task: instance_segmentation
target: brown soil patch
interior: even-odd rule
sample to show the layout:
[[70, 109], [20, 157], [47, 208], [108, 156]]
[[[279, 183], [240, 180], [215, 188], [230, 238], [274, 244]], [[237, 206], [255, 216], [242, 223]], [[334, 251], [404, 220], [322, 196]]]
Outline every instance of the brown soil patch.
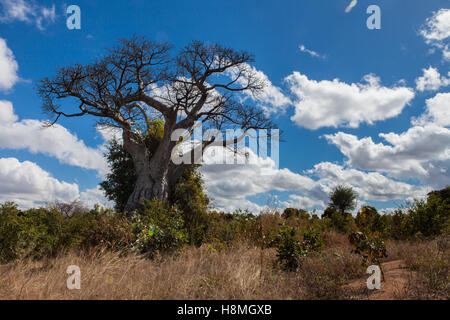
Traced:
[[392, 300], [399, 299], [404, 296], [411, 279], [416, 276], [415, 272], [408, 270], [404, 261], [400, 260], [386, 262], [381, 264], [382, 271], [384, 274], [384, 281], [381, 282], [381, 290], [368, 290], [366, 284], [367, 278], [370, 276], [355, 280], [347, 284], [345, 287], [351, 291], [360, 293], [357, 298], [359, 299], [378, 300]]

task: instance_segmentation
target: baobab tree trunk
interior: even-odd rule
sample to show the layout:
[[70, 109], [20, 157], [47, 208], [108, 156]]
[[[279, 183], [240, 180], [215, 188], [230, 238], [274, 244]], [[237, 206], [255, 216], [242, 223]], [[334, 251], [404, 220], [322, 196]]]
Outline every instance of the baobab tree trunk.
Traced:
[[124, 148], [132, 157], [137, 178], [132, 194], [130, 196], [124, 209], [126, 211], [131, 211], [137, 209], [143, 199], [151, 200], [155, 198], [162, 201], [168, 200], [169, 192], [169, 174], [170, 158], [166, 159], [168, 153], [163, 151], [170, 147], [170, 144], [163, 140], [156, 153], [151, 156], [144, 143], [135, 141], [129, 132], [124, 129], [123, 138]]

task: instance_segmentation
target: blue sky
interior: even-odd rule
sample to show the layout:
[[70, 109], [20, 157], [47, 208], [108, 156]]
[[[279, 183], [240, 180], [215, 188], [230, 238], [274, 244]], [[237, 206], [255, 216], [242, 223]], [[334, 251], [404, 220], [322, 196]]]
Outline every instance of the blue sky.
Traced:
[[[380, 209], [394, 207], [406, 199], [425, 195], [427, 191], [448, 185], [450, 159], [449, 64], [450, 2], [446, 0], [361, 0], [348, 14], [344, 11], [351, 0], [219, 1], [70, 1], [66, 3], [51, 1], [0, 0], [0, 55], [0, 100], [0, 179], [0, 201], [13, 200], [26, 207], [57, 199], [64, 201], [80, 198], [90, 204], [96, 201], [104, 202], [97, 186], [106, 170], [99, 156], [103, 152], [104, 136], [95, 127], [95, 118], [61, 119], [55, 132], [43, 133], [36, 128], [48, 116], [42, 113], [34, 85], [41, 78], [53, 75], [56, 67], [76, 63], [89, 63], [120, 38], [143, 35], [156, 41], [168, 41], [178, 49], [192, 40], [214, 42], [253, 53], [256, 59], [253, 66], [270, 80], [268, 99], [252, 102], [273, 111], [268, 114], [284, 132], [280, 150], [280, 167], [271, 169], [269, 176], [261, 177], [259, 167], [203, 168], [208, 191], [218, 207], [230, 210], [243, 206], [257, 211], [275, 194], [281, 207], [324, 208], [327, 192], [338, 183], [352, 184], [360, 194], [360, 204], [371, 204]], [[73, 4], [81, 8], [81, 30], [69, 30], [66, 26], [66, 7]], [[366, 25], [368, 6], [374, 4], [381, 8], [381, 30], [369, 30]], [[73, 154], [56, 150], [59, 144], [68, 148], [73, 145]]]

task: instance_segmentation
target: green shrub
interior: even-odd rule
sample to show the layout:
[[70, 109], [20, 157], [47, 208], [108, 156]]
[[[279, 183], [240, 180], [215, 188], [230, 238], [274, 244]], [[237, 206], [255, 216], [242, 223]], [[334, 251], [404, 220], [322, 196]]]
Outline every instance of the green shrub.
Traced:
[[288, 219], [292, 217], [300, 218], [308, 220], [310, 217], [308, 211], [301, 209], [290, 208], [286, 208], [283, 212], [281, 216], [285, 219]]
[[171, 206], [164, 202], [154, 199], [153, 201], [145, 200], [140, 209], [132, 214], [131, 219], [133, 226], [133, 232], [137, 238], [134, 244], [135, 249], [149, 257], [152, 258], [158, 253], [163, 253], [177, 251], [185, 245], [187, 241], [187, 234], [184, 228], [184, 222], [181, 213], [176, 206]]
[[180, 208], [184, 222], [184, 226], [188, 234], [189, 243], [198, 247], [207, 240], [208, 215], [207, 210], [209, 202], [209, 199], [203, 191], [203, 181], [199, 172], [195, 171], [196, 167], [192, 169], [184, 172], [184, 173], [177, 183], [171, 196], [172, 202]]
[[367, 235], [362, 232], [354, 232], [348, 236], [349, 242], [356, 247], [352, 252], [361, 255], [363, 259], [363, 266], [366, 266], [374, 264], [378, 265], [380, 263], [380, 259], [387, 257], [387, 252], [385, 243], [383, 239], [379, 236], [378, 232], [371, 234]]
[[303, 254], [301, 246], [299, 241], [298, 241], [295, 228], [288, 225], [284, 225], [280, 230], [278, 236], [276, 240], [277, 256], [277, 263], [283, 270], [288, 271], [295, 271], [299, 266], [299, 257]]
[[38, 258], [55, 255], [60, 250], [66, 246], [65, 239], [67, 232], [67, 226], [64, 218], [59, 212], [42, 208], [38, 209], [32, 209], [25, 211], [20, 211], [15, 203], [5, 203], [0, 208], [0, 263], [6, 263], [18, 259], [27, 257]]
[[303, 232], [303, 242], [298, 240], [297, 232], [295, 228], [285, 223], [280, 229], [277, 237], [275, 241], [275, 246], [277, 250], [277, 263], [284, 271], [295, 271], [299, 267], [300, 259], [303, 256], [322, 250], [324, 247], [323, 241], [320, 235], [320, 231], [313, 228]]
[[83, 248], [99, 246], [114, 250], [126, 250], [135, 240], [132, 222], [123, 214], [116, 213], [109, 209], [105, 209], [97, 206], [94, 209], [87, 212], [77, 212], [67, 219], [70, 247]]
[[326, 226], [330, 229], [334, 229], [342, 233], [349, 233], [355, 229], [355, 223], [353, 218], [351, 214], [346, 212], [343, 214], [330, 207], [327, 207], [322, 215], [322, 219], [323, 219]]
[[228, 246], [229, 245], [236, 241], [246, 241], [258, 245], [261, 237], [260, 222], [260, 217], [257, 217], [246, 210], [244, 211], [238, 210], [233, 213], [225, 213], [213, 211], [208, 213], [208, 219], [206, 239], [211, 242], [220, 243]]
[[377, 232], [380, 236], [384, 238], [389, 238], [388, 216], [379, 214], [377, 210], [371, 206], [363, 206], [357, 214], [355, 220], [356, 225], [358, 229], [368, 234], [371, 234]]
[[29, 242], [33, 239], [33, 235], [29, 231], [26, 225], [25, 218], [21, 216], [17, 205], [8, 201], [7, 203], [1, 205], [0, 210], [0, 263], [6, 263], [16, 259], [27, 255], [29, 251]]
[[318, 252], [324, 248], [324, 244], [320, 234], [319, 230], [314, 228], [310, 228], [310, 229], [304, 232], [303, 233], [303, 240], [301, 244], [303, 255], [314, 252]]
[[55, 255], [60, 251], [75, 249], [84, 249], [96, 246], [102, 246], [111, 250], [127, 249], [134, 241], [135, 237], [132, 231], [132, 223], [124, 216], [105, 209], [96, 208], [92, 210], [73, 211], [70, 215], [60, 212], [54, 205], [47, 208], [31, 209], [24, 211], [20, 211], [15, 203], [6, 203], [0, 206], [0, 263], [7, 263], [17, 259], [28, 258], [39, 259]]
[[416, 235], [420, 235], [425, 238], [432, 238], [441, 235], [448, 235], [450, 232], [450, 185], [442, 190], [434, 191], [429, 193], [426, 201], [422, 200], [415, 200], [411, 203], [407, 204], [406, 208], [395, 210], [391, 215], [386, 217], [388, 223], [390, 234], [392, 238], [400, 240], [412, 238], [417, 238]]

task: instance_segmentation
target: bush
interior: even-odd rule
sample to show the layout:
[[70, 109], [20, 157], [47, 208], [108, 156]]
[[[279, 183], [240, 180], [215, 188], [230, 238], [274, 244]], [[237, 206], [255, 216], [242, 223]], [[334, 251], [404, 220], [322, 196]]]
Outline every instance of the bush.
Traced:
[[109, 249], [116, 250], [126, 250], [135, 240], [135, 236], [132, 231], [133, 227], [131, 221], [123, 214], [116, 213], [109, 209], [104, 209], [97, 206], [94, 209], [87, 212], [77, 212], [67, 219], [68, 229], [68, 233], [71, 239], [72, 245], [69, 247], [82, 248], [86, 248], [98, 246], [102, 246]]
[[203, 191], [203, 181], [199, 172], [195, 171], [195, 167], [194, 169], [185, 171], [184, 173], [176, 185], [171, 197], [173, 203], [177, 205], [180, 209], [183, 217], [185, 230], [187, 230], [189, 243], [196, 246], [199, 246], [206, 241], [207, 236], [208, 218], [207, 207], [208, 209], [209, 199]]
[[312, 252], [317, 252], [323, 249], [324, 248], [324, 244], [320, 234], [320, 231], [318, 229], [310, 228], [310, 229], [304, 232], [303, 235], [303, 240], [301, 244], [302, 250], [304, 255], [305, 255]]
[[355, 229], [355, 225], [353, 217], [350, 213], [345, 213], [343, 214], [330, 207], [325, 209], [323, 215], [322, 213], [322, 218], [324, 222], [328, 229], [334, 229], [340, 232], [345, 233], [349, 233]]
[[211, 242], [220, 243], [227, 246], [237, 241], [250, 242], [258, 245], [261, 237], [261, 225], [260, 220], [261, 216], [257, 217], [246, 210], [246, 211], [237, 210], [233, 213], [224, 213], [213, 211], [208, 213], [207, 235], [206, 236], [207, 241]]
[[288, 225], [284, 225], [280, 230], [278, 236], [276, 240], [277, 256], [277, 262], [283, 270], [288, 271], [295, 271], [299, 266], [299, 259], [302, 254], [302, 249], [299, 241], [296, 236], [296, 230], [292, 227]]
[[19, 215], [18, 205], [10, 202], [7, 202], [0, 207], [0, 263], [6, 263], [13, 260], [27, 255], [29, 246], [28, 244], [33, 237], [27, 229], [25, 225], [25, 219]]
[[314, 252], [318, 252], [324, 248], [323, 240], [320, 235], [320, 231], [313, 228], [303, 232], [303, 240], [301, 243], [298, 239], [297, 233], [295, 228], [286, 224], [281, 227], [281, 228], [275, 241], [275, 246], [277, 250], [277, 264], [281, 266], [281, 269], [288, 271], [295, 271], [299, 266], [300, 259], [302, 256], [306, 256]]
[[425, 238], [433, 238], [441, 235], [445, 236], [450, 234], [450, 185], [444, 189], [435, 191], [429, 193], [426, 201], [420, 200], [415, 200], [402, 209], [395, 210], [393, 214], [387, 217], [391, 237], [398, 240], [412, 239], [420, 237]]
[[28, 258], [39, 259], [55, 255], [60, 251], [75, 249], [84, 249], [96, 246], [102, 246], [109, 249], [116, 250], [126, 249], [134, 240], [131, 222], [124, 216], [105, 209], [96, 208], [89, 211], [84, 210], [74, 211], [68, 216], [65, 211], [60, 213], [54, 205], [47, 208], [31, 209], [24, 211], [20, 211], [15, 203], [5, 203], [0, 208], [0, 263], [6, 263], [17, 259]]
[[371, 234], [376, 232], [384, 238], [389, 238], [388, 218], [386, 215], [382, 215], [377, 212], [376, 208], [369, 206], [363, 206], [357, 214], [355, 220], [356, 226], [362, 231], [368, 234]]
[[171, 206], [164, 202], [155, 199], [152, 201], [146, 200], [142, 203], [142, 207], [137, 211], [132, 214], [131, 219], [133, 226], [133, 232], [137, 238], [133, 246], [137, 250], [148, 257], [153, 258], [156, 254], [161, 253], [173, 252], [182, 248], [187, 242], [188, 237], [184, 226], [184, 222], [181, 213], [176, 206]]
[[300, 218], [308, 220], [310, 217], [308, 211], [301, 209], [290, 208], [286, 208], [281, 216], [285, 219], [288, 219], [292, 217]]
[[361, 232], [356, 232], [349, 235], [349, 242], [357, 248], [352, 252], [362, 256], [363, 260], [363, 266], [366, 266], [374, 264], [378, 265], [380, 263], [380, 259], [387, 257], [387, 252], [385, 243], [377, 233], [372, 234], [368, 236]]

